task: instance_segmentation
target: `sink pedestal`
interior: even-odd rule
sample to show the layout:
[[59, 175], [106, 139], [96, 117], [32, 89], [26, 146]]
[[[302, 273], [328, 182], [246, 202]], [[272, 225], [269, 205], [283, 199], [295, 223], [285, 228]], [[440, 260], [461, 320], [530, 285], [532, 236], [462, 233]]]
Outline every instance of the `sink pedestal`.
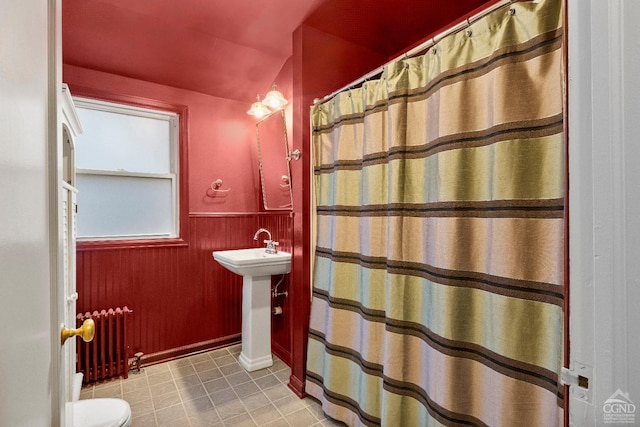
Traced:
[[250, 276], [244, 275], [243, 280], [242, 319], [242, 349], [238, 362], [249, 372], [272, 366], [273, 362], [271, 351], [271, 276]]
[[272, 366], [273, 362], [271, 351], [271, 276], [277, 274], [288, 274], [291, 270], [291, 254], [286, 252], [271, 253], [262, 248], [250, 248], [233, 250], [212, 252], [214, 259], [228, 270], [243, 276], [242, 321], [242, 350], [238, 361], [244, 369], [249, 372]]

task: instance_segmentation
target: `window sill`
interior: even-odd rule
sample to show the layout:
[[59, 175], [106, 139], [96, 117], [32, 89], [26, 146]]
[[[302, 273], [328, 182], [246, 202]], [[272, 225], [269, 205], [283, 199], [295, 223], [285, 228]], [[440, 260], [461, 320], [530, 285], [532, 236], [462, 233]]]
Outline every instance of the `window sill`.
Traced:
[[129, 240], [115, 240], [93, 241], [76, 241], [76, 247], [77, 251], [104, 250], [129, 249], [151, 248], [166, 247], [189, 247], [188, 243], [182, 239], [178, 238], [170, 238], [166, 239], [151, 239]]

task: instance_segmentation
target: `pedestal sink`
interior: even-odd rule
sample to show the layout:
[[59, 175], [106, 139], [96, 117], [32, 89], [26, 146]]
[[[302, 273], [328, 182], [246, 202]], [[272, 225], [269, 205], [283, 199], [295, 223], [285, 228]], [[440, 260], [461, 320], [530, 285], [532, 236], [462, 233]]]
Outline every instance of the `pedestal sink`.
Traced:
[[286, 252], [266, 253], [264, 248], [243, 249], [213, 252], [214, 259], [228, 270], [243, 276], [242, 319], [242, 349], [238, 362], [249, 372], [272, 366], [273, 362], [271, 351], [271, 276], [277, 274], [285, 274], [291, 272], [291, 254]]

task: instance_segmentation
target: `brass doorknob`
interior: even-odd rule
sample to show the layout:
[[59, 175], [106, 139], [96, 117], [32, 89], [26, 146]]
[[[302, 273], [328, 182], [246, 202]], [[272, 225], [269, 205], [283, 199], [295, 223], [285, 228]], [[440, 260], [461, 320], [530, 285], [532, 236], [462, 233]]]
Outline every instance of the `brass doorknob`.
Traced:
[[77, 329], [68, 329], [63, 327], [61, 331], [61, 344], [64, 344], [66, 340], [70, 337], [75, 336], [80, 336], [86, 342], [90, 342], [94, 338], [95, 332], [95, 323], [93, 319], [85, 319], [81, 327]]

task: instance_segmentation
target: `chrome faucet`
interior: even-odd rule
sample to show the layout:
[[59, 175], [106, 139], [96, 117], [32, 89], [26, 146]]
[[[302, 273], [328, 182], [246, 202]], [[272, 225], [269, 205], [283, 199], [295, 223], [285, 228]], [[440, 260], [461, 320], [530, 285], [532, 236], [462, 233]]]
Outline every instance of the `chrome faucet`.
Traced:
[[267, 233], [268, 239], [263, 241], [266, 245], [266, 247], [265, 252], [268, 253], [273, 254], [277, 253], [277, 249], [276, 248], [279, 244], [279, 242], [273, 242], [271, 234], [267, 229], [263, 228], [259, 228], [261, 229], [258, 229], [254, 236], [253, 240], [258, 240], [258, 236], [262, 233]]

